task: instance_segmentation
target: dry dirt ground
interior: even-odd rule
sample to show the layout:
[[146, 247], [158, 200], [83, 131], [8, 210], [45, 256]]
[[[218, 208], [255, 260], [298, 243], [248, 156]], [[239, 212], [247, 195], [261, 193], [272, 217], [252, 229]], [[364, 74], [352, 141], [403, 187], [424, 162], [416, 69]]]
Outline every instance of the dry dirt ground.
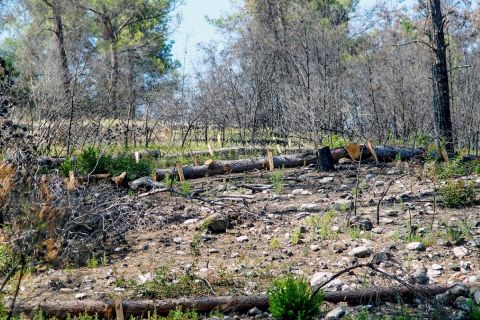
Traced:
[[[435, 196], [433, 183], [420, 174], [421, 168], [401, 164], [384, 166], [347, 164], [340, 164], [334, 173], [319, 173], [314, 168], [280, 169], [283, 187], [255, 192], [241, 185], [270, 184], [270, 172], [256, 172], [222, 177], [218, 176], [191, 181], [190, 189], [198, 199], [192, 199], [164, 192], [135, 200], [142, 204], [143, 227], [132, 231], [127, 236], [129, 248], [118, 247], [102, 261], [84, 268], [49, 269], [28, 275], [21, 288], [20, 301], [46, 301], [84, 299], [104, 299], [118, 294], [127, 299], [157, 298], [202, 295], [250, 294], [265, 292], [274, 277], [289, 273], [304, 277], [314, 286], [349, 266], [370, 261], [380, 252], [390, 252], [391, 260], [379, 263], [379, 267], [391, 275], [412, 283], [427, 284], [448, 284], [463, 282], [473, 285], [480, 279], [479, 254], [475, 241], [480, 232], [480, 217], [479, 206], [462, 209], [450, 209], [443, 207], [441, 197]], [[399, 284], [368, 270], [359, 269], [341, 276], [326, 286], [326, 290], [365, 289]], [[228, 227], [225, 232], [214, 233], [205, 228], [211, 221], [202, 224], [212, 213], [228, 216]], [[389, 186], [380, 206], [380, 224], [376, 224], [377, 203]], [[478, 183], [476, 175], [460, 178]], [[353, 219], [350, 227], [346, 224], [349, 219]], [[356, 210], [351, 208], [355, 202]]]

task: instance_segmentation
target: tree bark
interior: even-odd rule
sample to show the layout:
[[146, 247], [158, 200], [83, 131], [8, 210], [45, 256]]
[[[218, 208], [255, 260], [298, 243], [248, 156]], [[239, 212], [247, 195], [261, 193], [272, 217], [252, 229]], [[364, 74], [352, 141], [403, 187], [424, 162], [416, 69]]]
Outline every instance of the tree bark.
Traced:
[[444, 35], [444, 19], [442, 15], [441, 4], [441, 0], [429, 0], [430, 17], [432, 26], [431, 39], [433, 54], [432, 76], [433, 82], [433, 100], [432, 98], [434, 113], [434, 128], [437, 140], [437, 144], [440, 148], [443, 143], [449, 155], [454, 153], [453, 128], [450, 110], [450, 96], [446, 50], [446, 45]]
[[335, 170], [334, 161], [329, 147], [324, 147], [319, 150], [317, 154], [317, 170], [320, 171], [333, 171]]
[[62, 74], [62, 82], [64, 93], [65, 106], [70, 105], [69, 118], [69, 122], [67, 138], [67, 153], [70, 154], [72, 133], [73, 122], [74, 114], [74, 109], [73, 98], [70, 86], [71, 82], [71, 77], [70, 72], [68, 66], [68, 59], [66, 51], [65, 41], [64, 36], [64, 30], [62, 18], [62, 10], [60, 0], [54, 0], [51, 2], [44, 0], [44, 3], [51, 8], [55, 27], [54, 32], [56, 37], [57, 49], [59, 55], [60, 61], [60, 67]]
[[[219, 296], [158, 300], [124, 301], [122, 305], [125, 318], [132, 316], [145, 316], [154, 312], [161, 315], [168, 314], [168, 312], [180, 308], [184, 310], [195, 310], [199, 313], [205, 314], [215, 310], [225, 313], [234, 312], [244, 312], [254, 307], [264, 310], [269, 310], [268, 295], [254, 295], [252, 296]], [[415, 298], [431, 298], [448, 290], [449, 286], [412, 286], [411, 288], [403, 287], [392, 287], [350, 291], [324, 292], [324, 301], [335, 303], [346, 302], [352, 305], [383, 302], [411, 301]], [[92, 315], [97, 315], [101, 318], [111, 318], [115, 316], [115, 304], [111, 301], [70, 301], [46, 302], [39, 304], [24, 302], [17, 304], [14, 310], [16, 314], [32, 315], [36, 310], [41, 309], [46, 316], [54, 316], [60, 319], [65, 319], [68, 313], [72, 316], [86, 313]]]
[[[202, 178], [207, 176], [211, 176], [232, 173], [237, 173], [255, 170], [262, 170], [268, 168], [268, 158], [253, 159], [222, 161], [214, 161], [208, 165], [196, 166], [184, 166], [183, 171], [185, 178], [190, 179]], [[392, 161], [398, 157], [402, 160], [408, 160], [417, 157], [423, 156], [423, 150], [418, 149], [395, 147], [375, 147], [378, 160], [382, 162]], [[275, 168], [288, 168], [299, 167], [317, 163], [317, 156], [312, 151], [301, 154], [296, 154], [283, 156], [273, 157], [274, 165]], [[171, 177], [177, 176], [176, 168], [172, 167], [167, 169], [160, 169], [156, 171], [156, 180], [159, 181], [163, 180], [167, 174]], [[336, 148], [331, 150], [332, 159], [336, 163], [342, 158], [349, 158], [346, 148]], [[361, 161], [371, 158], [371, 154], [366, 146], [361, 147], [362, 152]]]

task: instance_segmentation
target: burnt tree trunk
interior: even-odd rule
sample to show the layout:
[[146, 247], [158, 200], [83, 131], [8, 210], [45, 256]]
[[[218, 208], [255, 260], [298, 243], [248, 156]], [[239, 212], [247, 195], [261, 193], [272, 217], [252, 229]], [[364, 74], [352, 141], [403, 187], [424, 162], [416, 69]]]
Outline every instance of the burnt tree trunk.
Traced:
[[335, 170], [334, 162], [330, 148], [328, 146], [320, 149], [317, 153], [317, 170], [326, 172]]
[[441, 0], [429, 0], [429, 6], [431, 22], [431, 42], [433, 54], [432, 74], [433, 86], [433, 96], [432, 100], [434, 112], [434, 127], [437, 140], [437, 145], [445, 144], [446, 151], [450, 154], [454, 154], [453, 129], [450, 110], [450, 93], [448, 75], [447, 59], [446, 54], [446, 46], [444, 34], [444, 18], [442, 15]]
[[[179, 308], [183, 310], [195, 310], [203, 315], [215, 310], [225, 313], [234, 312], [244, 312], [254, 307], [264, 310], [269, 309], [268, 295], [252, 295], [250, 296], [219, 296], [157, 300], [129, 301], [123, 301], [122, 306], [125, 317], [136, 316], [143, 316], [154, 312], [163, 315]], [[324, 292], [324, 301], [335, 303], [347, 302], [353, 305], [377, 303], [388, 301], [394, 302], [403, 301], [411, 301], [415, 298], [429, 299], [448, 290], [449, 286], [413, 286], [411, 287], [390, 287], [362, 290], [331, 292]], [[76, 315], [83, 314], [96, 315], [102, 318], [115, 318], [115, 304], [111, 301], [87, 301], [64, 301], [54, 302], [48, 301], [37, 304], [29, 302], [22, 302], [15, 305], [14, 314], [34, 315], [35, 310], [42, 310], [45, 315], [65, 319], [67, 315]]]

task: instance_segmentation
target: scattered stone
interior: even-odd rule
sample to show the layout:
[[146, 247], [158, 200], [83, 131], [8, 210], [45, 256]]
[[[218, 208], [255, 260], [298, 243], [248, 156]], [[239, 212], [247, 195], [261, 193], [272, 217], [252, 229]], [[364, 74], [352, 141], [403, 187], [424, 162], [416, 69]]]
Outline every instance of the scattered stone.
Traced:
[[183, 222], [184, 225], [190, 225], [198, 223], [199, 220], [195, 218], [193, 219], [188, 219]]
[[340, 253], [346, 250], [347, 248], [346, 244], [342, 242], [334, 242], [332, 246], [332, 250], [336, 253]]
[[373, 233], [379, 234], [382, 234], [384, 230], [382, 230], [384, 229], [380, 227], [376, 227], [371, 230]]
[[138, 277], [139, 281], [137, 282], [141, 285], [144, 284], [148, 281], [149, 281], [153, 280], [153, 276], [150, 272], [142, 275], [140, 275]]
[[344, 199], [339, 199], [334, 202], [334, 209], [338, 211], [343, 211], [352, 210], [354, 206], [353, 201]]
[[373, 229], [373, 225], [370, 219], [365, 217], [357, 216], [355, 216], [350, 219], [350, 226], [354, 228], [358, 228], [365, 231], [369, 231]]
[[321, 184], [325, 184], [330, 183], [334, 181], [334, 178], [332, 177], [325, 177], [321, 179], [318, 182]]
[[471, 289], [472, 293], [472, 295], [471, 295], [476, 304], [480, 304], [480, 288], [478, 287]]
[[431, 268], [433, 269], [431, 270], [443, 270], [443, 266], [438, 264], [432, 264]]
[[227, 216], [220, 214], [217, 213], [209, 216], [201, 222], [201, 227], [206, 227], [213, 232], [217, 233], [221, 233], [225, 232], [228, 227], [229, 223]]
[[320, 250], [320, 247], [317, 245], [310, 245], [310, 250], [313, 250], [311, 251], [316, 252]]
[[87, 293], [79, 293], [75, 294], [75, 299], [81, 300], [85, 298], [86, 296], [87, 298]]
[[352, 256], [359, 258], [364, 258], [368, 257], [373, 253], [372, 249], [369, 248], [365, 246], [361, 246], [353, 249], [348, 253], [351, 257]]
[[458, 297], [468, 297], [470, 292], [468, 288], [465, 284], [456, 284], [449, 289], [445, 292], [445, 293], [437, 295], [435, 299], [440, 303], [444, 304], [445, 305], [452, 305]]
[[312, 203], [305, 203], [307, 204], [302, 204], [299, 209], [300, 211], [313, 212], [317, 212], [321, 210], [320, 206], [318, 204]]
[[424, 270], [422, 270], [414, 273], [410, 276], [409, 281], [412, 285], [413, 284], [425, 285], [429, 283], [429, 278], [427, 274]]
[[[327, 272], [318, 272], [313, 275], [310, 280], [310, 284], [312, 288], [312, 290], [315, 290], [321, 285], [325, 282], [329, 280], [333, 277], [333, 273]], [[339, 290], [341, 290], [342, 286], [343, 286], [343, 282], [338, 279], [334, 279], [325, 286], [327, 288], [333, 288]]]
[[469, 254], [468, 249], [464, 246], [460, 246], [453, 248], [453, 253], [455, 257], [459, 258], [463, 258], [465, 256]]
[[383, 215], [383, 216], [392, 217], [397, 217], [398, 215], [398, 211], [396, 210], [386, 210]]
[[244, 236], [237, 237], [236, 240], [236, 241], [241, 243], [246, 242], [250, 241], [249, 240], [249, 238], [248, 237], [244, 235]]
[[140, 190], [144, 190], [149, 191], [153, 189], [162, 188], [163, 184], [159, 182], [155, 181], [154, 181], [149, 177], [142, 177], [130, 182], [130, 188], [135, 191]]
[[414, 251], [425, 251], [426, 249], [425, 245], [421, 242], [412, 242], [406, 245], [406, 249]]
[[327, 320], [333, 320], [340, 319], [345, 316], [346, 312], [345, 308], [341, 306], [340, 306], [329, 312], [327, 314], [324, 319]]
[[175, 237], [173, 240], [173, 242], [177, 244], [181, 244], [183, 240], [183, 238], [179, 237]]
[[463, 296], [459, 296], [454, 302], [453, 305], [455, 308], [463, 311], [470, 312], [471, 308], [467, 298]]
[[210, 254], [219, 253], [220, 252], [219, 249], [213, 248], [212, 248], [208, 250], [209, 255]]
[[262, 315], [262, 311], [260, 310], [256, 307], [255, 307], [251, 309], [247, 312], [248, 317], [249, 316], [251, 316]]

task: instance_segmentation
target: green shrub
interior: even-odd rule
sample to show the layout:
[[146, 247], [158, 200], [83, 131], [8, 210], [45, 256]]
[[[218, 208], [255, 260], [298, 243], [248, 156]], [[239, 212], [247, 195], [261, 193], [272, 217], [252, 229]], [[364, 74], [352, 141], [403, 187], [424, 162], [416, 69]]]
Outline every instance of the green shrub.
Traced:
[[75, 167], [73, 161], [70, 159], [72, 158], [68, 158], [63, 162], [61, 163], [60, 168], [60, 172], [62, 176], [67, 177], [68, 177], [70, 172], [73, 171], [74, 171]]
[[107, 168], [110, 161], [111, 161], [111, 157], [106, 155], [101, 154], [99, 150], [92, 146], [90, 146], [84, 149], [78, 158], [78, 163], [77, 168], [83, 173], [88, 174], [92, 173], [93, 174], [106, 173], [108, 172]]
[[304, 279], [296, 279], [291, 276], [274, 280], [268, 291], [270, 309], [273, 319], [280, 320], [307, 320], [314, 319], [321, 314], [320, 307], [324, 297], [323, 292], [318, 292], [317, 294], [313, 295], [309, 285]]
[[179, 188], [181, 193], [185, 195], [190, 195], [191, 191], [191, 186], [189, 182], [187, 181], [181, 181], [179, 184]]
[[177, 182], [177, 178], [175, 177], [172, 178], [169, 173], [166, 173], [165, 178], [164, 176], [164, 181], [165, 187], [170, 188], [175, 186]]
[[106, 168], [109, 174], [113, 176], [117, 176], [126, 171], [128, 180], [134, 180], [143, 177], [148, 176], [152, 173], [151, 162], [147, 159], [140, 159], [138, 163], [136, 162], [134, 157], [130, 155], [120, 155], [114, 158], [110, 158], [106, 165]]
[[470, 311], [470, 318], [473, 320], [480, 320], [480, 306], [471, 298], [469, 298], [467, 302], [468, 307], [469, 305]]
[[440, 193], [443, 197], [445, 205], [449, 208], [457, 208], [469, 206], [475, 204], [476, 200], [476, 196], [474, 187], [472, 183], [466, 185], [464, 181], [458, 180], [460, 181], [448, 180], [445, 185], [440, 188]]
[[8, 246], [4, 244], [0, 245], [0, 275], [3, 276], [7, 275], [17, 262], [17, 259], [14, 254], [12, 250], [9, 246]]
[[273, 191], [278, 194], [280, 194], [283, 190], [284, 185], [283, 182], [283, 176], [282, 172], [278, 171], [274, 171], [270, 176], [270, 182], [272, 183], [273, 187]]

